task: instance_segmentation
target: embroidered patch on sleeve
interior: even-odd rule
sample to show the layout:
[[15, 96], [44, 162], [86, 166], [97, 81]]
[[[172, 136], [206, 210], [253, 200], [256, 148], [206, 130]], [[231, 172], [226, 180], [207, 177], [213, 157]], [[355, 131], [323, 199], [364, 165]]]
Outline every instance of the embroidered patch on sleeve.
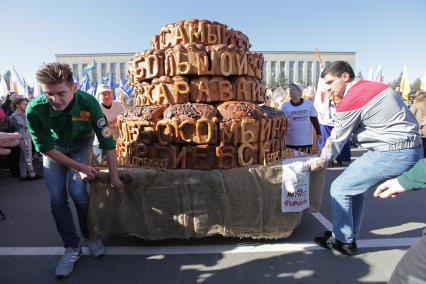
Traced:
[[98, 128], [102, 128], [106, 126], [106, 122], [105, 118], [100, 118], [97, 122], [97, 124]]
[[112, 136], [111, 129], [108, 127], [106, 127], [102, 129], [102, 136], [105, 138], [110, 138]]

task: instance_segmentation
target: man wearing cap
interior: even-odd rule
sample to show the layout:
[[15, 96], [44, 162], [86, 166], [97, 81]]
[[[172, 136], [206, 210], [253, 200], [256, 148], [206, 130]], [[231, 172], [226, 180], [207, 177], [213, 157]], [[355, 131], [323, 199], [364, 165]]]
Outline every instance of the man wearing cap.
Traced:
[[[68, 192], [74, 202], [78, 217], [81, 232], [84, 238], [89, 239], [87, 219], [88, 207], [88, 194], [85, 182], [96, 178], [97, 170], [89, 165], [92, 154], [93, 137], [95, 133], [100, 143], [100, 147], [106, 151], [111, 185], [116, 191], [124, 191], [124, 186], [119, 178], [115, 145], [108, 123], [95, 98], [86, 93], [77, 90], [70, 67], [66, 64], [56, 63], [49, 63], [42, 66], [37, 72], [36, 76], [45, 94], [31, 101], [26, 110], [26, 115], [29, 129], [37, 151], [43, 154], [43, 165], [45, 182], [49, 193], [51, 209], [58, 231], [64, 243], [65, 253], [56, 267], [56, 277], [61, 278], [68, 276], [72, 271], [75, 263], [81, 255], [80, 239], [75, 228], [72, 213], [68, 203]], [[105, 254], [105, 249], [99, 240], [88, 240], [87, 244], [93, 257], [97, 258]]]
[[[107, 84], [103, 84], [98, 87], [96, 93], [96, 97], [100, 105], [101, 109], [103, 113], [106, 117], [110, 128], [113, 139], [116, 141], [119, 135], [119, 131], [117, 127], [117, 117], [123, 110], [121, 103], [112, 100], [112, 91]], [[99, 142], [95, 136], [94, 145], [94, 154], [96, 158], [98, 164], [103, 165], [105, 161], [104, 154], [102, 150], [99, 146]]]
[[351, 134], [361, 147], [367, 150], [364, 154], [349, 165], [342, 174], [333, 181], [330, 191], [333, 223], [333, 231], [326, 231], [323, 235], [314, 239], [322, 247], [338, 251], [343, 254], [353, 255], [357, 250], [356, 240], [360, 232], [365, 205], [365, 192], [386, 180], [397, 176], [411, 168], [423, 155], [423, 148], [419, 133], [419, 126], [414, 116], [405, 105], [400, 97], [386, 84], [356, 79], [352, 67], [345, 61], [335, 61], [321, 72], [321, 78], [324, 78], [324, 90], [334, 97], [337, 104], [335, 118], [335, 126], [326, 142], [321, 155], [321, 162], [311, 164], [311, 170], [316, 170], [324, 166], [326, 162], [335, 158], [341, 151]]
[[285, 143], [288, 148], [295, 149], [303, 152], [310, 153], [312, 149], [313, 141], [313, 127], [314, 127], [319, 141], [322, 140], [319, 123], [314, 105], [310, 101], [302, 99], [302, 94], [304, 89], [302, 85], [298, 83], [290, 83], [288, 87], [288, 92], [290, 97], [290, 101], [283, 104], [282, 109], [286, 116], [288, 121], [288, 128], [285, 137]]

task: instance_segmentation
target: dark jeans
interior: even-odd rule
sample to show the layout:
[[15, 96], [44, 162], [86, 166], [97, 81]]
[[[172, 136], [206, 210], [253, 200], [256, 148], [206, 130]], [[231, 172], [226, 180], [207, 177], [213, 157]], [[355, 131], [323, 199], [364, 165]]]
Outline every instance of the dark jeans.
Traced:
[[19, 165], [20, 153], [19, 146], [18, 146], [10, 148], [11, 152], [8, 156], [8, 167], [10, 170], [12, 176], [15, 177], [19, 177], [20, 175]]

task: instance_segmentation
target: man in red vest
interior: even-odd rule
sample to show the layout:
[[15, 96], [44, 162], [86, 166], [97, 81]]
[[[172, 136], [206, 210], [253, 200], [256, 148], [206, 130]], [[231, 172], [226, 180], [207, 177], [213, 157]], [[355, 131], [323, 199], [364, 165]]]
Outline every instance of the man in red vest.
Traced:
[[419, 126], [415, 118], [398, 95], [387, 85], [381, 83], [356, 79], [352, 67], [345, 61], [335, 61], [321, 72], [321, 76], [324, 80], [324, 88], [337, 102], [335, 126], [326, 142], [321, 155], [322, 161], [311, 166], [312, 171], [325, 166], [325, 163], [333, 159], [340, 153], [346, 142], [352, 135], [361, 147], [368, 151], [357, 159], [338, 177], [334, 180], [331, 186], [331, 201], [333, 217], [333, 231], [326, 231], [323, 235], [314, 239], [322, 247], [335, 250], [347, 255], [353, 255], [356, 250], [356, 239], [360, 232], [365, 204], [365, 193], [368, 189], [373, 188], [385, 180], [398, 176], [412, 167], [422, 156], [423, 151], [421, 139], [419, 133]]

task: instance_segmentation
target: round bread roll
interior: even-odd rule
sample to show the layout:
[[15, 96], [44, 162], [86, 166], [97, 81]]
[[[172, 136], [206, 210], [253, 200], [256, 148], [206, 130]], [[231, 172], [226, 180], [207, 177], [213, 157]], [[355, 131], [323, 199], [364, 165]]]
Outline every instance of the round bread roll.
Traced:
[[234, 119], [251, 118], [258, 120], [263, 116], [256, 104], [248, 102], [236, 101], [231, 101], [229, 102], [225, 102], [218, 105], [217, 109], [222, 117], [223, 122], [229, 121]]
[[185, 104], [180, 104], [170, 105], [164, 112], [164, 118], [171, 120], [175, 119], [179, 121], [190, 120], [198, 120], [202, 118], [211, 119], [217, 116], [217, 111], [214, 106], [208, 104], [194, 103], [187, 103]]
[[131, 107], [123, 113], [123, 116], [129, 119], [133, 118], [139, 120], [144, 120], [152, 122], [160, 121], [163, 117], [163, 113], [167, 107], [166, 105], [152, 105], [150, 106], [137, 106]]
[[272, 107], [264, 105], [260, 105], [262, 106], [259, 106], [259, 110], [263, 113], [264, 116], [268, 118], [279, 117], [285, 117], [285, 115], [282, 111]]

